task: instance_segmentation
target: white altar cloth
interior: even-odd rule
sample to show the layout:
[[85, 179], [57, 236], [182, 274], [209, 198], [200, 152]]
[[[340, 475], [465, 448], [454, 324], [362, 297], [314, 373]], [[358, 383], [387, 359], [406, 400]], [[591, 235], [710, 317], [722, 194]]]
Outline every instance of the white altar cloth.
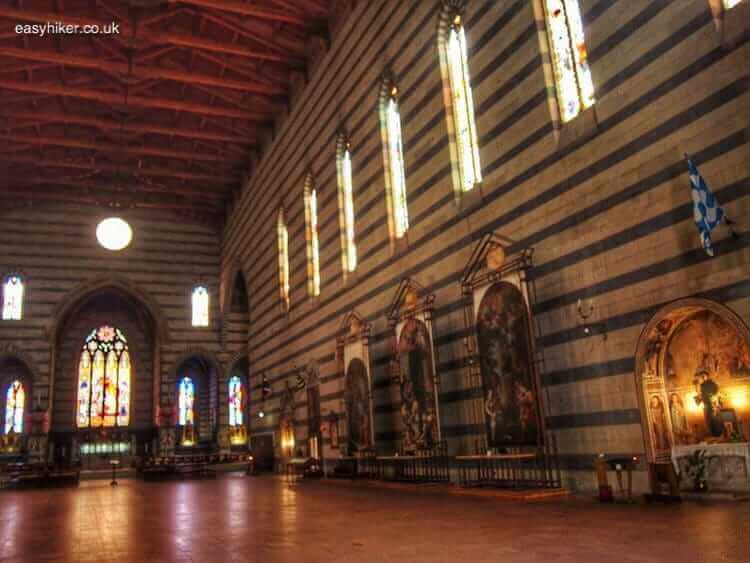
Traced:
[[746, 442], [738, 442], [736, 443], [723, 443], [711, 444], [705, 443], [686, 445], [673, 446], [671, 456], [673, 464], [677, 473], [679, 474], [679, 468], [678, 459], [692, 455], [695, 451], [702, 450], [706, 451], [705, 458], [718, 457], [739, 457], [744, 458], [746, 474], [750, 475], [750, 443]]

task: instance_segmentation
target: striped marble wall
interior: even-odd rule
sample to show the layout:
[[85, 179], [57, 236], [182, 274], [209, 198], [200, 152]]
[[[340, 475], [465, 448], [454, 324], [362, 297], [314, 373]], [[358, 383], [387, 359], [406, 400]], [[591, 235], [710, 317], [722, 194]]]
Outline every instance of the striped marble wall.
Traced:
[[[263, 408], [269, 417], [253, 419], [253, 432], [273, 431], [278, 423], [278, 401], [285, 381], [298, 368], [316, 359], [321, 369], [322, 412], [342, 410], [343, 382], [335, 357], [335, 339], [344, 315], [354, 308], [372, 323], [376, 435], [380, 449], [392, 448], [394, 399], [387, 371], [391, 342], [384, 313], [400, 281], [409, 275], [436, 295], [435, 336], [439, 361], [442, 424], [452, 452], [468, 449], [481, 428], [472, 417], [462, 337], [466, 334], [458, 279], [478, 238], [490, 230], [515, 240], [512, 250], [534, 247], [538, 345], [544, 357], [543, 382], [548, 400], [548, 421], [557, 438], [563, 465], [573, 485], [591, 487], [591, 462], [596, 452], [642, 454], [644, 450], [633, 370], [636, 343], [643, 326], [661, 305], [682, 297], [700, 295], [728, 305], [744, 319], [750, 319], [750, 240], [719, 237], [717, 258], [709, 259], [700, 248], [694, 225], [683, 153], [691, 153], [731, 217], [744, 218], [750, 208], [748, 127], [750, 118], [747, 76], [749, 10], [743, 4], [723, 16], [744, 31], [727, 40], [729, 25], [717, 26], [707, 0], [585, 0], [581, 2], [597, 100], [593, 110], [558, 129], [551, 114], [535, 11], [530, 0], [469, 0], [465, 20], [483, 174], [481, 189], [455, 203], [437, 46], [439, 2], [431, 0], [360, 2], [263, 155], [226, 226], [221, 253], [224, 272], [238, 264], [247, 276], [251, 312], [249, 350], [255, 413], [260, 395], [258, 373], [265, 372], [275, 391]], [[379, 76], [390, 68], [399, 87], [411, 229], [406, 247], [390, 250], [377, 105]], [[342, 127], [351, 137], [359, 266], [345, 284], [341, 269], [334, 139]], [[322, 293], [314, 302], [307, 297], [303, 189], [307, 170], [312, 170], [319, 193]], [[290, 235], [291, 309], [288, 315], [279, 307], [275, 219], [279, 207], [285, 207]], [[584, 334], [575, 308], [579, 297], [593, 303], [592, 336]], [[306, 400], [302, 391], [295, 397], [298, 441], [306, 437]]]

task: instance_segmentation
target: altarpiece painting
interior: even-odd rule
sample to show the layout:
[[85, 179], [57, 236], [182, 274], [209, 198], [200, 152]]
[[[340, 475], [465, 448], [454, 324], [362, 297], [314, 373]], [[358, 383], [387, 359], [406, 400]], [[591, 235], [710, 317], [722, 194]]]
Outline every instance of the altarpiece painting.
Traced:
[[374, 426], [373, 421], [371, 367], [369, 347], [370, 326], [355, 312], [351, 312], [345, 318], [342, 326], [341, 335], [337, 340], [337, 355], [339, 362], [339, 368], [344, 377], [344, 406], [346, 426], [346, 444], [350, 455], [368, 451], [374, 447]]
[[441, 440], [439, 408], [439, 392], [436, 355], [433, 340], [433, 311], [434, 295], [429, 294], [413, 280], [407, 279], [402, 282], [388, 312], [389, 323], [394, 331], [392, 370], [392, 377], [400, 383], [400, 415], [402, 428], [401, 447], [404, 451], [413, 451], [419, 448], [430, 448]]
[[469, 298], [465, 311], [466, 325], [470, 332], [465, 342], [469, 356], [471, 384], [481, 386], [481, 400], [475, 409], [478, 419], [485, 428], [487, 450], [504, 448], [508, 446], [536, 446], [543, 443], [543, 429], [539, 391], [540, 387], [536, 367], [530, 300], [532, 294], [526, 274], [531, 265], [531, 252], [527, 251], [508, 257], [505, 253], [505, 240], [492, 233], [483, 237], [472, 256], [462, 278], [462, 293]]

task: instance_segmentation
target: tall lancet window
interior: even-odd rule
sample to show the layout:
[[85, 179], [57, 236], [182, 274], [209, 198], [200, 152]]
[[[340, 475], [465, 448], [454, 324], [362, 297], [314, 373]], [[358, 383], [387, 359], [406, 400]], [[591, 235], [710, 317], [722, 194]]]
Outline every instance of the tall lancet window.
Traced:
[[317, 191], [314, 185], [312, 175], [308, 174], [305, 181], [304, 194], [308, 267], [308, 292], [311, 297], [319, 296], [321, 283], [320, 276], [319, 222], [318, 219], [318, 196]]
[[192, 426], [195, 422], [194, 404], [195, 400], [195, 389], [193, 381], [190, 377], [186, 376], [180, 380], [178, 391], [178, 398], [179, 426]]
[[192, 295], [192, 325], [195, 327], [207, 327], [209, 324], [209, 294], [208, 289], [204, 286], [200, 285], [193, 288]]
[[232, 376], [229, 381], [228, 395], [229, 405], [229, 426], [241, 426], [243, 423], [243, 416], [244, 394], [243, 386], [241, 378], [237, 376]]
[[389, 213], [389, 227], [392, 239], [400, 239], [405, 235], [409, 227], [409, 223], [402, 139], [401, 122], [398, 99], [398, 89], [390, 80], [386, 79], [383, 85], [380, 108], [381, 130], [382, 134], [385, 176], [386, 197]]
[[6, 277], [3, 286], [3, 320], [20, 320], [22, 316], [24, 289], [23, 279], [18, 275], [14, 274]]
[[4, 430], [5, 434], [12, 433], [23, 433], [24, 411], [26, 396], [24, 387], [20, 380], [15, 380], [9, 385], [6, 393], [5, 410], [5, 425]]
[[454, 159], [454, 176], [457, 192], [468, 192], [482, 179], [469, 69], [466, 36], [461, 14], [453, 14], [450, 20], [446, 36], [442, 38], [441, 53], [442, 54], [444, 82], [447, 86], [445, 99], [448, 118], [448, 129], [453, 138], [451, 145], [452, 159]]
[[84, 342], [79, 361], [78, 374], [77, 427], [82, 428], [95, 427], [128, 426], [130, 411], [130, 397], [131, 365], [127, 342], [123, 333], [118, 329], [106, 325], [92, 331]]
[[337, 151], [337, 171], [339, 198], [341, 238], [342, 244], [342, 263], [344, 274], [355, 271], [357, 264], [357, 251], [355, 235], [355, 218], [352, 173], [352, 159], [350, 143], [344, 134], [339, 136]]
[[546, 23], [550, 45], [550, 51], [555, 80], [556, 91], [561, 120], [565, 123], [576, 117], [581, 111], [592, 106], [595, 101], [594, 88], [588, 61], [579, 0], [544, 0]]
[[289, 235], [283, 209], [279, 211], [277, 223], [278, 239], [279, 287], [280, 285], [280, 297], [282, 305], [285, 311], [289, 311], [290, 307], [290, 278], [289, 255]]

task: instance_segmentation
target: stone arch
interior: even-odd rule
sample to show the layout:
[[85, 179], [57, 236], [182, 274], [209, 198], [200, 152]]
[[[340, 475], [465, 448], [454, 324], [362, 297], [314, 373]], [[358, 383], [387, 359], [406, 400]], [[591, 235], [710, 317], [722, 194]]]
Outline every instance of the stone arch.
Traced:
[[[671, 364], [670, 347], [673, 339], [686, 321], [692, 321], [700, 315], [712, 314], [733, 331], [740, 346], [736, 353], [749, 362], [747, 374], [747, 393], [750, 394], [750, 330], [740, 316], [725, 305], [703, 298], [686, 298], [671, 302], [657, 310], [641, 332], [637, 343], [635, 357], [635, 380], [641, 417], [644, 443], [647, 458], [653, 462], [668, 462], [670, 449], [676, 440], [680, 441], [683, 428], [689, 431], [688, 418], [684, 410], [695, 407], [687, 398], [700, 396], [698, 391], [690, 391], [690, 397], [681, 397], [669, 388], [667, 378], [676, 373]], [[737, 378], [736, 383], [741, 385], [744, 378]], [[681, 420], [673, 427], [674, 417]], [[691, 416], [701, 418], [694, 411]], [[713, 353], [703, 355], [711, 357]], [[672, 408], [678, 415], [674, 415]]]
[[170, 331], [167, 319], [157, 301], [145, 290], [132, 281], [121, 277], [99, 277], [82, 283], [65, 297], [57, 307], [52, 317], [51, 323], [46, 326], [47, 336], [54, 345], [59, 331], [69, 314], [95, 292], [106, 289], [115, 289], [120, 290], [145, 307], [152, 317], [155, 324], [160, 343], [163, 344], [170, 341]]
[[216, 354], [209, 350], [199, 347], [186, 348], [177, 358], [170, 369], [167, 384], [170, 390], [170, 403], [177, 409], [178, 402], [177, 389], [181, 369], [195, 360], [205, 369], [205, 373], [197, 373], [193, 375], [200, 376], [192, 381], [196, 390], [195, 418], [196, 416], [195, 435], [196, 443], [211, 441], [215, 440], [220, 426], [222, 388], [226, 382], [224, 369]]
[[24, 365], [28, 371], [32, 379], [32, 385], [39, 379], [39, 372], [35, 362], [27, 352], [18, 346], [12, 343], [8, 343], [0, 347], [0, 365], [9, 359], [15, 359]]

